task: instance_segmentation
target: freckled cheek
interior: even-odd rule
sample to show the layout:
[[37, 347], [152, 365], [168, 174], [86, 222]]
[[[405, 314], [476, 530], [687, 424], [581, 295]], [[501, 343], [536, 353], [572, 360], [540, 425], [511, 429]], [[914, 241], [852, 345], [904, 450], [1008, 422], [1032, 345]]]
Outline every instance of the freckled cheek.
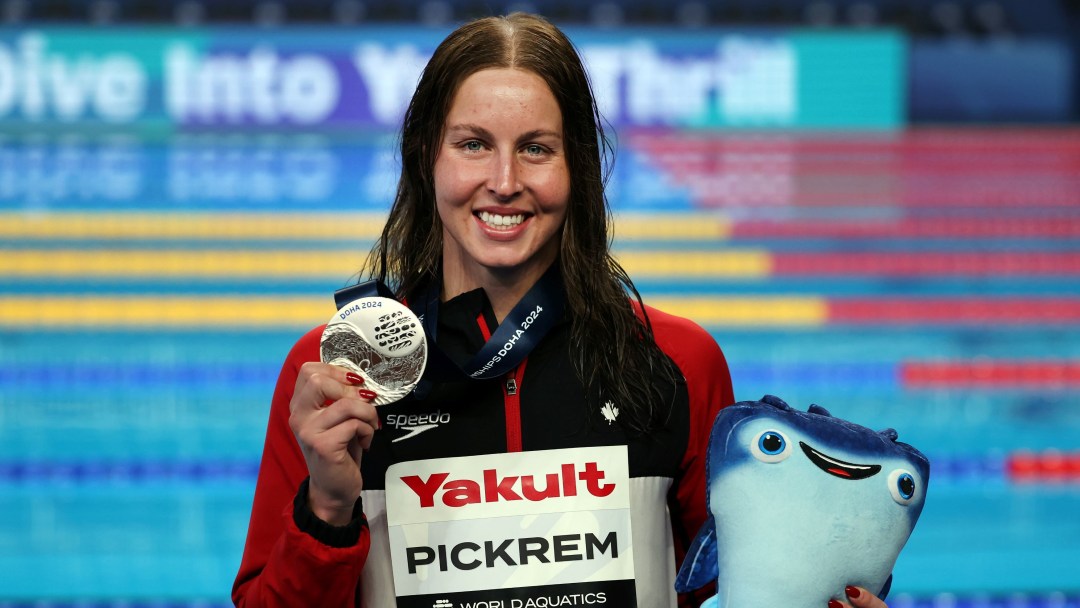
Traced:
[[453, 167], [437, 167], [435, 171], [435, 193], [439, 214], [444, 215], [447, 211], [467, 205], [477, 188], [477, 179], [469, 177], [468, 172], [457, 170]]
[[549, 213], [557, 213], [565, 210], [570, 196], [570, 187], [568, 177], [564, 175], [550, 175], [541, 181], [535, 182], [534, 192], [536, 193], [537, 201], [543, 210]]
[[466, 229], [474, 221], [473, 216], [467, 204], [467, 200], [457, 199], [448, 200], [444, 199], [437, 199], [437, 211], [444, 228], [455, 231]]

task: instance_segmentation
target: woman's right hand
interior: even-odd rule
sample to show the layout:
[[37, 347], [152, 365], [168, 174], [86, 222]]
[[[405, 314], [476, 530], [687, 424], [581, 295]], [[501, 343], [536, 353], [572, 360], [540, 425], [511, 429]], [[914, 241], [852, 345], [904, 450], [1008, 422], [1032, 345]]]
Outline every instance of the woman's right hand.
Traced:
[[363, 379], [343, 368], [319, 362], [307, 362], [301, 367], [290, 404], [290, 426], [298, 442], [307, 464], [309, 475], [309, 501], [313, 514], [331, 525], [344, 525], [351, 521], [353, 508], [363, 486], [360, 465], [363, 452], [370, 446], [375, 431], [380, 423], [373, 402], [376, 393], [362, 387]]

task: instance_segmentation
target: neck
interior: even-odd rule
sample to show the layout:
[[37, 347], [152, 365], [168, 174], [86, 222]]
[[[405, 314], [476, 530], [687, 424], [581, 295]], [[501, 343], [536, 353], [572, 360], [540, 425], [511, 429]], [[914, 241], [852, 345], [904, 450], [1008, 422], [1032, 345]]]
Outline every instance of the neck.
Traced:
[[463, 293], [479, 288], [484, 289], [498, 322], [502, 321], [539, 279], [550, 265], [524, 271], [520, 269], [493, 269], [478, 267], [463, 267], [459, 265], [445, 265], [443, 272], [442, 301], [446, 301]]

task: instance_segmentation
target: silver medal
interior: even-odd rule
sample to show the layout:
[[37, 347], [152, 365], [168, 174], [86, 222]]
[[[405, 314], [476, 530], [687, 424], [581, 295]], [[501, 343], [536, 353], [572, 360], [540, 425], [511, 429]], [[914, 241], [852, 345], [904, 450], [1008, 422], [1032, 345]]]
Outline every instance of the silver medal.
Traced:
[[384, 405], [398, 400], [407, 395], [416, 386], [426, 367], [427, 353], [425, 334], [420, 321], [411, 310], [396, 300], [380, 297], [367, 297], [355, 300], [342, 307], [328, 323], [321, 337], [320, 354], [322, 362], [339, 366], [359, 374], [365, 381], [365, 386], [377, 393], [374, 405]]

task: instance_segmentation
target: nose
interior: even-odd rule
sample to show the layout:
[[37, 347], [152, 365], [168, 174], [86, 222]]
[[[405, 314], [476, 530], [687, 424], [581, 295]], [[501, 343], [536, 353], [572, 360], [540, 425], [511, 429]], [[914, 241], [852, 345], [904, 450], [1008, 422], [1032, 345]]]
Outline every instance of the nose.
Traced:
[[494, 155], [488, 187], [489, 191], [500, 200], [510, 200], [523, 190], [519, 177], [519, 170], [516, 159], [512, 153]]

